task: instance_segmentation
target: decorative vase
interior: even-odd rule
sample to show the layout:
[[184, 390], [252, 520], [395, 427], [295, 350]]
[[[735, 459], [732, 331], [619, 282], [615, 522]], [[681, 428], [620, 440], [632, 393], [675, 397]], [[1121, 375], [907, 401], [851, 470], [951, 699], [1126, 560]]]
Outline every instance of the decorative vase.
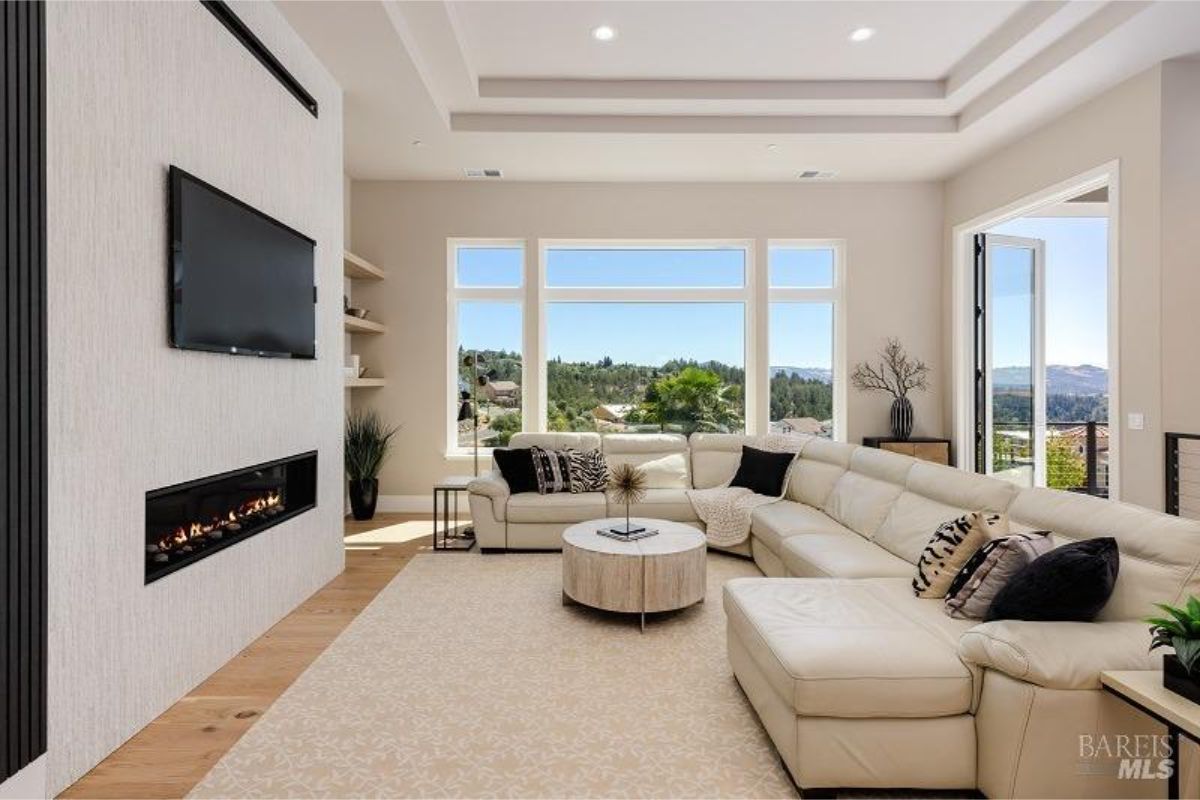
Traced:
[[1174, 654], [1163, 654], [1163, 684], [1165, 688], [1194, 702], [1200, 703], [1200, 683], [1191, 675], [1187, 671]]
[[348, 488], [353, 518], [360, 521], [372, 519], [375, 514], [378, 496], [378, 479], [374, 478], [350, 480]]
[[914, 420], [914, 412], [911, 402], [904, 396], [895, 398], [892, 404], [890, 414], [891, 429], [894, 437], [901, 440], [908, 440], [911, 434]]

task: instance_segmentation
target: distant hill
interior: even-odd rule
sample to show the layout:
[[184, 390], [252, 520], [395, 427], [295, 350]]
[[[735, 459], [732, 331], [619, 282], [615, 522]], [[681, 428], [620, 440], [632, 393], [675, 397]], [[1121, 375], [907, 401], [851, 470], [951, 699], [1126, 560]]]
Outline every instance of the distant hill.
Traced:
[[770, 367], [770, 377], [773, 378], [777, 375], [782, 374], [791, 376], [794, 375], [807, 380], [818, 380], [827, 384], [832, 384], [832, 373], [830, 369], [821, 368], [786, 366]]
[[[1067, 365], [1047, 365], [1047, 394], [1072, 394], [1081, 395], [1106, 394], [1108, 390], [1108, 374], [1105, 368], [1086, 364], [1073, 366]], [[1029, 386], [1029, 370], [1025, 367], [1001, 367], [993, 370], [993, 385], [999, 389]]]

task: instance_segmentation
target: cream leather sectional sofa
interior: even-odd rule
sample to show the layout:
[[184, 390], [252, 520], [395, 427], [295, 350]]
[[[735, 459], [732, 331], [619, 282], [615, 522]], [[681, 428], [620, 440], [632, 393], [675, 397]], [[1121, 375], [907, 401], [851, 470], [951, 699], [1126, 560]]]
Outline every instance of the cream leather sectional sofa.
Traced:
[[[755, 511], [750, 541], [739, 551], [752, 557], [766, 577], [733, 580], [724, 589], [729, 658], [736, 676], [798, 785], [811, 792], [834, 788], [978, 789], [989, 797], [1117, 797], [1162, 796], [1162, 781], [1117, 780], [1117, 759], [1090, 757], [1096, 745], [1116, 750], [1119, 736], [1162, 733], [1162, 729], [1099, 688], [1100, 670], [1157, 667], [1142, 618], [1156, 601], [1177, 602], [1200, 592], [1200, 524], [1120, 503], [1044, 489], [1030, 489], [887, 452], [811, 438], [803, 446], [784, 500]], [[1103, 536], [1115, 537], [1122, 555], [1115, 592], [1095, 623], [1051, 623], [957, 620], [945, 615], [942, 600], [918, 600], [909, 588], [918, 555], [938, 525], [969, 510], [1007, 512], [1015, 529], [1052, 529], [1060, 542]], [[497, 472], [472, 483], [470, 502], [479, 542], [484, 549], [558, 549], [562, 529], [572, 523], [619, 512], [603, 495], [509, 495]], [[610, 462], [650, 460], [675, 451], [689, 454], [689, 482], [699, 488], [721, 485], [733, 475], [748, 437], [732, 435], [608, 435], [602, 444], [594, 434], [519, 434], [512, 446], [603, 448]], [[633, 511], [637, 515], [696, 521], [683, 490], [659, 489]]]

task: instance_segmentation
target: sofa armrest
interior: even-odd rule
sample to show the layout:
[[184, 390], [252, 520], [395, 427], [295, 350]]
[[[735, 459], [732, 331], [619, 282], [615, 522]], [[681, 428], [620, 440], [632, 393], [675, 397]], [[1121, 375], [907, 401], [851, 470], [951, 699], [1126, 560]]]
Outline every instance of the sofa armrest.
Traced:
[[484, 495], [493, 499], [506, 499], [510, 493], [509, 487], [498, 470], [491, 470], [476, 477], [467, 485], [468, 493]]
[[966, 663], [1002, 672], [1012, 677], [1047, 688], [1064, 689], [1100, 689], [1099, 672], [1106, 670], [1134, 670], [1155, 668], [1161, 659], [1149, 653], [1150, 637], [1147, 624], [1135, 621], [1105, 622], [1036, 622], [1012, 620], [999, 620], [978, 625], [962, 634], [958, 646], [959, 657]]
[[506, 520], [507, 503], [510, 496], [510, 488], [498, 470], [490, 470], [473, 479], [467, 487], [469, 497], [475, 495], [488, 498], [491, 504], [493, 515], [496, 521], [502, 522]]

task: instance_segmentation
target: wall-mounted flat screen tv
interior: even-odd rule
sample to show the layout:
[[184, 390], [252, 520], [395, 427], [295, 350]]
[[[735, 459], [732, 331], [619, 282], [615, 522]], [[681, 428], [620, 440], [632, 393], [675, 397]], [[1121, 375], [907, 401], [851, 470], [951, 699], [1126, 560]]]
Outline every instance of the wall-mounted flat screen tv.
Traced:
[[315, 241], [180, 169], [170, 167], [170, 213], [171, 343], [173, 347], [246, 355], [310, 359], [315, 358], [316, 319], [315, 290]]

